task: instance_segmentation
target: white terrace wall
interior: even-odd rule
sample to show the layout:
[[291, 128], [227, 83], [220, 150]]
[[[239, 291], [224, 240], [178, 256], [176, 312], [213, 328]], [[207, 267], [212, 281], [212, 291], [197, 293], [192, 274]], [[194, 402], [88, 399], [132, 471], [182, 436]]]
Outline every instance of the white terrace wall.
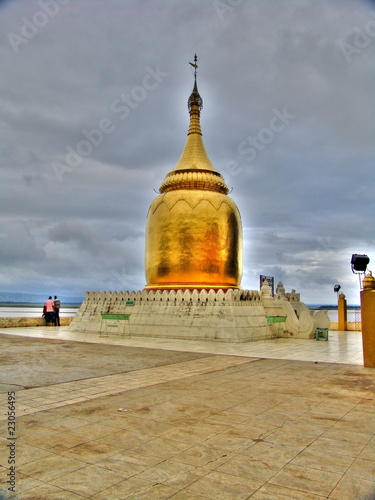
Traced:
[[[130, 314], [129, 322], [124, 329], [126, 335], [144, 337], [156, 337], [180, 339], [210, 340], [236, 342], [243, 342], [280, 337], [312, 338], [315, 327], [314, 319], [303, 304], [299, 303], [302, 312], [298, 317], [291, 303], [269, 296], [269, 289], [264, 284], [262, 291], [242, 290], [217, 291], [213, 290], [141, 291], [106, 292], [92, 291], [86, 292], [86, 296], [70, 327], [73, 331], [82, 332], [101, 333], [105, 330], [106, 321], [102, 319], [102, 314]], [[285, 322], [274, 324], [267, 323], [267, 316], [285, 316]], [[130, 301], [134, 305], [126, 305]], [[114, 334], [117, 329], [111, 329]]]
[[[86, 292], [86, 297], [75, 317], [70, 327], [73, 331], [99, 333], [103, 331], [103, 322], [101, 314], [130, 314], [129, 325], [130, 335], [142, 337], [163, 337], [167, 338], [245, 342], [255, 340], [274, 338], [274, 334], [267, 322], [266, 313], [261, 300], [261, 293], [257, 291], [231, 290], [226, 292], [213, 290], [173, 291], [101, 292]], [[126, 305], [126, 301], [132, 301], [135, 305]]]

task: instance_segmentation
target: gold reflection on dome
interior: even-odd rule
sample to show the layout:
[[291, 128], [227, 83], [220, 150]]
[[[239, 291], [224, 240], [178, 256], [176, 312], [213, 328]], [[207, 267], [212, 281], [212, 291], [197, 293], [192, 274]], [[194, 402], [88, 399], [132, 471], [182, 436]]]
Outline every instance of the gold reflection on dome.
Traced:
[[190, 63], [194, 68], [194, 87], [188, 101], [190, 120], [187, 140], [181, 156], [173, 170], [167, 174], [160, 187], [160, 195], [151, 203], [148, 214], [146, 228], [146, 249], [145, 264], [147, 289], [197, 289], [208, 288], [218, 289], [239, 288], [242, 274], [242, 227], [239, 211], [232, 199], [227, 195], [229, 190], [222, 176], [213, 166], [204, 147], [200, 125], [200, 112], [203, 106], [203, 101], [199, 94], [196, 81], [197, 59], [195, 55], [194, 64]]

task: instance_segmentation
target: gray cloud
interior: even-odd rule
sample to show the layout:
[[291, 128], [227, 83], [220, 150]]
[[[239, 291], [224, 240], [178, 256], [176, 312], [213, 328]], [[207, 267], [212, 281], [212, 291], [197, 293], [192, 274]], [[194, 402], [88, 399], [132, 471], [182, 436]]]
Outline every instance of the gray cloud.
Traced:
[[[333, 285], [339, 281], [352, 304], [359, 301], [358, 279], [350, 273], [350, 254], [365, 253], [375, 259], [373, 224], [374, 202], [373, 180], [374, 136], [373, 89], [374, 79], [375, 17], [373, 2], [348, 0], [320, 2], [305, 0], [233, 2], [148, 0], [144, 2], [104, 0], [56, 3], [57, 12], [15, 49], [10, 40], [10, 32], [22, 37], [26, 18], [32, 23], [42, 4], [21, 0], [0, 3], [0, 66], [2, 78], [0, 85], [0, 165], [2, 176], [0, 206], [0, 290], [42, 292], [55, 288], [57, 293], [82, 294], [85, 289], [141, 289], [144, 285], [143, 261], [145, 221], [148, 207], [165, 174], [176, 164], [185, 143], [188, 121], [186, 102], [192, 87], [192, 77], [187, 63], [197, 51], [199, 59], [199, 89], [204, 101], [202, 124], [205, 146], [212, 161], [233, 188], [232, 197], [240, 208], [244, 226], [244, 288], [258, 288], [259, 274], [270, 274], [285, 282], [286, 289], [297, 288], [305, 300], [316, 303], [334, 301]], [[90, 132], [99, 129], [106, 119], [107, 127], [86, 156], [81, 156], [74, 166], [67, 163], [67, 154], [80, 148]], [[276, 108], [280, 114], [284, 108], [294, 116], [284, 128], [270, 129]], [[153, 80], [153, 89], [144, 82], [150, 70], [163, 75]], [[258, 150], [243, 153], [251, 147], [249, 137], [257, 138]], [[119, 111], [126, 95], [131, 96], [131, 104]], [[349, 57], [347, 46], [354, 47]]]

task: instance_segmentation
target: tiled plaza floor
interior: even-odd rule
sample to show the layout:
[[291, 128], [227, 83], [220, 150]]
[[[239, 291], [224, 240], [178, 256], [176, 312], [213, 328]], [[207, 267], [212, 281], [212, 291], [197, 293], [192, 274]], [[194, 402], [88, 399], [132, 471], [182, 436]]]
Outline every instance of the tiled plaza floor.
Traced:
[[9, 449], [7, 418], [7, 390], [16, 392], [16, 499], [53, 499], [190, 499], [315, 500], [324, 499], [349, 500], [373, 500], [375, 496], [375, 473], [374, 370], [362, 367], [361, 336], [357, 333], [330, 333], [330, 341], [279, 340], [246, 344], [222, 344], [146, 339], [100, 338], [73, 334], [65, 328], [1, 329], [0, 336], [2, 370], [0, 378], [0, 475], [3, 488], [0, 499], [6, 498]]

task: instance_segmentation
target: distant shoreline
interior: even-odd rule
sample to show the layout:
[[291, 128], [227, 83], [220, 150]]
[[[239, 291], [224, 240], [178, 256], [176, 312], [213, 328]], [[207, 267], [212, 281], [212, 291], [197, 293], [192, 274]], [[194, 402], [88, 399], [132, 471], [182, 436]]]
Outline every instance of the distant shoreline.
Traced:
[[[38, 308], [43, 307], [44, 303], [26, 302], [21, 303], [19, 302], [0, 302], [0, 307], [17, 307], [22, 308], [20, 307], [34, 308]], [[63, 302], [62, 307], [66, 307], [79, 308], [82, 303], [83, 302], [75, 303], [67, 303]]]
[[[20, 302], [4, 301], [0, 301], [0, 307], [22, 307], [39, 308], [44, 306], [44, 302]], [[306, 304], [310, 310], [319, 310], [323, 309], [333, 310], [337, 310], [339, 306], [335, 305]], [[65, 307], [79, 308], [83, 301], [79, 302], [67, 302], [62, 303], [62, 306]], [[360, 309], [360, 305], [347, 305], [347, 309]]]

